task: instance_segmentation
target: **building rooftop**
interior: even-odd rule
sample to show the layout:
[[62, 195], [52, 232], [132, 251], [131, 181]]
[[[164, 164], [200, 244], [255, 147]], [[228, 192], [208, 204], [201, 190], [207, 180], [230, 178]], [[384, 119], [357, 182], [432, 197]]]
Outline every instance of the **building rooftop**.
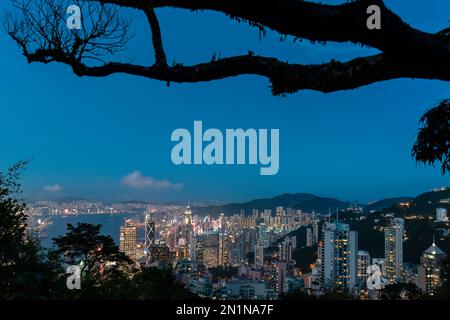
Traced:
[[445, 255], [445, 251], [444, 253], [438, 246], [437, 247], [434, 241], [433, 243], [424, 253], [428, 254], [439, 255]]

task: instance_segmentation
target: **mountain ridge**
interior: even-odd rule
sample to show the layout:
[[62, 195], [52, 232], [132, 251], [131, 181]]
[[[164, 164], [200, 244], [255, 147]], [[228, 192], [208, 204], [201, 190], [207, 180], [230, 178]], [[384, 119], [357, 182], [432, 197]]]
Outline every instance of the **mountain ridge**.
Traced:
[[[330, 211], [335, 212], [336, 209], [341, 210], [352, 206], [355, 202], [341, 200], [336, 198], [320, 196], [310, 193], [285, 193], [269, 198], [259, 198], [240, 203], [235, 202], [219, 205], [213, 205], [193, 208], [194, 213], [200, 215], [208, 215], [216, 216], [223, 212], [227, 216], [240, 213], [242, 209], [248, 216], [254, 208], [260, 210], [269, 209], [274, 211], [276, 207], [281, 206], [285, 208], [300, 209], [307, 212], [314, 212], [325, 214]], [[403, 202], [413, 202], [425, 198], [434, 196], [438, 197], [446, 192], [450, 193], [450, 189], [440, 191], [430, 191], [424, 192], [414, 197], [408, 196], [391, 197], [382, 199], [367, 204], [355, 203], [359, 206], [363, 208], [365, 212], [378, 211], [389, 209]]]

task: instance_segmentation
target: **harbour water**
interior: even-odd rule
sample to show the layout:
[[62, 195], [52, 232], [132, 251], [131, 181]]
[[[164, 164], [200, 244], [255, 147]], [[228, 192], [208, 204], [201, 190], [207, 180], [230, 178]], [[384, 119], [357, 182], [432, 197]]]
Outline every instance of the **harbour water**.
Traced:
[[[101, 234], [106, 235], [110, 235], [114, 240], [117, 246], [119, 245], [120, 227], [126, 219], [130, 219], [138, 221], [142, 221], [144, 216], [137, 214], [98, 214], [94, 215], [90, 214], [80, 214], [76, 215], [52, 216], [49, 217], [53, 223], [45, 227], [46, 237], [42, 239], [43, 246], [47, 248], [51, 248], [53, 244], [52, 239], [66, 233], [67, 229], [67, 224], [71, 224], [75, 225], [79, 223], [99, 224], [102, 225]], [[137, 235], [138, 239], [143, 238], [139, 229]]]

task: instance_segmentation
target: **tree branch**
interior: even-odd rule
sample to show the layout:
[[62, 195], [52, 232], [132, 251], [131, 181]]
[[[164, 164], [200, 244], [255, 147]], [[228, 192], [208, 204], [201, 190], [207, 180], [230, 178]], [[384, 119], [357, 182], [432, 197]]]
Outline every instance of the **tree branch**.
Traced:
[[[148, 67], [133, 64], [119, 63], [109, 63], [102, 66], [90, 67], [54, 52], [36, 52], [28, 57], [29, 62], [39, 62], [50, 59], [70, 65], [77, 76], [105, 77], [115, 73], [124, 73], [167, 82], [190, 83], [216, 80], [243, 75], [257, 75], [266, 77], [271, 81], [272, 91], [276, 96], [295, 92], [301, 90], [309, 89], [327, 93], [335, 91], [352, 89], [376, 82], [405, 77], [416, 78], [437, 78], [440, 74], [432, 74], [419, 68], [405, 66], [389, 60], [382, 54], [356, 59], [343, 63], [334, 60], [328, 63], [313, 65], [290, 64], [274, 58], [255, 56], [251, 54], [225, 58], [214, 61], [189, 66], [177, 65], [171, 67], [167, 66], [155, 65]], [[441, 80], [450, 81], [450, 74]]]
[[[450, 81], [450, 38], [447, 33], [430, 34], [410, 27], [384, 5], [383, 0], [359, 0], [339, 5], [326, 5], [299, 0], [107, 0], [83, 0], [89, 3], [111, 4], [139, 9], [145, 13], [151, 29], [156, 62], [152, 67], [147, 67], [123, 63], [107, 63], [101, 66], [88, 66], [80, 59], [74, 59], [58, 48], [41, 46], [33, 51], [28, 48], [28, 33], [23, 36], [11, 35], [24, 50], [29, 62], [44, 62], [57, 61], [70, 65], [75, 73], [80, 76], [105, 76], [115, 73], [126, 73], [169, 82], [195, 82], [208, 81], [248, 74], [263, 76], [271, 81], [273, 94], [285, 94], [307, 89], [329, 92], [355, 88], [379, 81], [401, 78], [417, 78]], [[324, 64], [312, 65], [289, 64], [273, 58], [248, 55], [226, 58], [190, 66], [177, 65], [171, 67], [167, 66], [160, 28], [154, 10], [161, 7], [175, 7], [194, 10], [212, 10], [224, 13], [236, 19], [246, 20], [262, 28], [268, 27], [282, 33], [317, 41], [330, 41], [359, 43], [379, 49], [383, 52], [375, 56], [358, 58], [347, 62], [332, 61]], [[382, 11], [382, 30], [369, 30], [366, 26], [368, 5], [378, 4]], [[110, 33], [103, 33], [99, 37], [111, 38]], [[125, 36], [118, 39], [120, 45], [124, 42]]]
[[158, 20], [153, 7], [151, 5], [147, 5], [143, 10], [146, 16], [151, 29], [152, 35], [152, 40], [153, 46], [155, 53], [155, 60], [157, 65], [167, 65], [167, 61], [163, 45], [160, 28]]
[[[394, 54], [408, 52], [412, 49], [421, 51], [434, 52], [439, 48], [449, 50], [449, 41], [411, 27], [387, 7], [382, 0], [358, 0], [338, 5], [327, 5], [300, 0], [163, 0], [86, 0], [104, 3], [110, 3], [126, 7], [141, 9], [149, 3], [155, 8], [166, 7], [173, 7], [194, 10], [211, 10], [224, 13], [233, 18], [246, 20], [272, 29], [280, 33], [314, 41], [322, 41], [349, 42], [361, 44], [378, 49], [386, 53]], [[368, 16], [366, 11], [369, 5], [378, 5], [382, 12], [382, 30], [369, 30], [366, 25]]]

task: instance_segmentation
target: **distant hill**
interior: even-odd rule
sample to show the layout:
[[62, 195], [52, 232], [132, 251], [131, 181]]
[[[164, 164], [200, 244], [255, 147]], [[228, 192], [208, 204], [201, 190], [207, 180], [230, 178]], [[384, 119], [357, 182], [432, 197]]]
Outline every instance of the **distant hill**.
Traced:
[[344, 209], [349, 207], [351, 203], [333, 198], [322, 197], [307, 193], [287, 193], [271, 198], [261, 199], [257, 199], [242, 203], [234, 203], [217, 206], [196, 207], [193, 210], [195, 214], [204, 215], [216, 215], [223, 213], [226, 215], [238, 214], [242, 209], [248, 216], [254, 208], [260, 210], [269, 209], [274, 211], [276, 207], [281, 206], [287, 208], [300, 209], [308, 212], [315, 211], [319, 213], [328, 213], [329, 210]]
[[424, 216], [434, 216], [436, 208], [442, 207], [450, 210], [450, 189], [446, 189], [444, 190], [427, 192], [419, 195], [412, 200], [410, 206], [401, 208], [401, 207], [393, 205], [389, 210], [399, 216], [407, 216], [413, 214]]
[[349, 224], [352, 229], [358, 231], [359, 237], [359, 248], [370, 252], [373, 257], [382, 257], [384, 254], [384, 233], [380, 230], [374, 230], [373, 226], [376, 225], [382, 226], [388, 221], [383, 217], [385, 213], [393, 213], [395, 216], [405, 218], [405, 227], [408, 238], [404, 243], [404, 261], [414, 263], [418, 263], [421, 255], [431, 244], [434, 236], [438, 246], [445, 252], [450, 254], [450, 238], [443, 236], [443, 230], [448, 230], [448, 226], [443, 223], [438, 223], [434, 221], [437, 208], [441, 207], [446, 208], [450, 211], [450, 204], [445, 200], [450, 199], [450, 189], [445, 190], [426, 192], [410, 200], [410, 206], [400, 206], [395, 203], [390, 207], [368, 215], [366, 219], [362, 220], [358, 220], [351, 216], [345, 217], [344, 221]]
[[423, 205], [427, 204], [428, 205], [440, 205], [440, 201], [446, 199], [450, 199], [450, 188], [448, 188], [443, 190], [437, 191], [432, 191], [421, 194], [420, 195], [416, 197], [414, 202], [418, 205], [422, 204]]
[[406, 196], [404, 197], [400, 197], [388, 198], [377, 201], [365, 206], [364, 207], [365, 212], [376, 211], [386, 209], [403, 202], [409, 202], [413, 200], [415, 198]]

